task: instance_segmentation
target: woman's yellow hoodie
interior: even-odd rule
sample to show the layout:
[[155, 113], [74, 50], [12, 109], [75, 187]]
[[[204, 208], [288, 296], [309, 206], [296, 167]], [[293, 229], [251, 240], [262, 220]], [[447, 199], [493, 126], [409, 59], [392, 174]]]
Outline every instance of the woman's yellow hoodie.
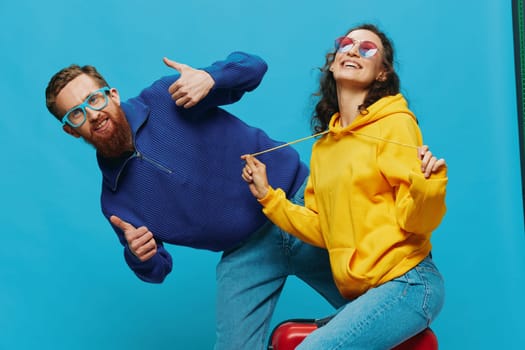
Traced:
[[285, 193], [280, 189], [271, 188], [266, 196], [260, 200], [265, 214], [276, 224], [288, 232], [311, 244], [328, 249], [334, 279], [343, 296], [352, 299], [362, 294], [369, 289], [402, 275], [423, 260], [431, 250], [430, 236], [432, 231], [439, 225], [446, 211], [445, 198], [447, 179], [446, 168], [426, 179], [421, 171], [421, 163], [418, 157], [416, 147], [422, 145], [422, 137], [415, 117], [409, 109], [403, 96], [399, 94], [381, 99], [368, 108], [368, 114], [358, 116], [351, 125], [341, 128], [338, 112], [330, 119], [329, 132], [315, 143], [312, 150], [309, 179], [305, 193], [305, 206], [294, 205], [286, 199]]

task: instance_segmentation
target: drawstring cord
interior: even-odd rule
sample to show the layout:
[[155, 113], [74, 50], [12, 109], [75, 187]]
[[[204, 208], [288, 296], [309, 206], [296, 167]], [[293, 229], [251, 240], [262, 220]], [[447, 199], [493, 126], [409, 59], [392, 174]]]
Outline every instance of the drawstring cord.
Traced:
[[[294, 144], [316, 137], [326, 134], [330, 131], [325, 129], [325, 131], [306, 137], [295, 140], [278, 146], [274, 147], [258, 152], [249, 155], [254, 157], [263, 154]], [[357, 132], [351, 131], [351, 133], [358, 136], [362, 136], [378, 140], [389, 143], [396, 144], [402, 146], [411, 148], [415, 149], [419, 148], [416, 146], [386, 139], [376, 136], [369, 135]]]

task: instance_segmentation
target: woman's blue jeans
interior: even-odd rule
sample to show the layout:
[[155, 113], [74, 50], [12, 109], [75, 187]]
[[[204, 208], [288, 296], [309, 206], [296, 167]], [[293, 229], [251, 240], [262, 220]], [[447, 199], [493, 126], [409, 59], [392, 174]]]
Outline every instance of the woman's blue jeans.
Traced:
[[429, 256], [415, 267], [403, 275], [368, 291], [364, 294], [340, 308], [334, 318], [329, 321], [326, 325], [314, 331], [295, 350], [334, 350], [338, 349], [367, 350], [384, 350], [392, 348], [426, 328], [435, 318], [440, 311], [444, 301], [444, 280]]
[[[251, 237], [249, 241], [234, 249], [224, 253], [217, 267], [217, 317], [215, 350], [259, 350], [266, 349], [272, 315], [288, 275], [295, 275], [321, 294], [336, 309], [349, 302], [341, 296], [334, 283], [326, 250], [311, 246], [282, 231], [276, 226], [269, 222]], [[298, 190], [293, 202], [304, 204], [304, 186]]]

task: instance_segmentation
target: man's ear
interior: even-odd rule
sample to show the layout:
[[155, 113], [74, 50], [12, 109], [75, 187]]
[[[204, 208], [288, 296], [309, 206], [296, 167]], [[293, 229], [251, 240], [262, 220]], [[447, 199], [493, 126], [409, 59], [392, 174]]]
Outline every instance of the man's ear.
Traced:
[[119, 107], [120, 105], [120, 97], [117, 89], [115, 88], [111, 88], [110, 91], [110, 97]]
[[65, 132], [70, 135], [76, 138], [77, 138], [81, 137], [79, 133], [73, 128], [70, 125], [66, 124], [62, 127], [64, 131]]

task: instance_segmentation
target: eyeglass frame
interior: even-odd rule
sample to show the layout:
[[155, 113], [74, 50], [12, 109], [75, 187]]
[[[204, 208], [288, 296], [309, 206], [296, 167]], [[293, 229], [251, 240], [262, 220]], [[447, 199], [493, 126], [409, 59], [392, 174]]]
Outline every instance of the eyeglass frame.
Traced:
[[[111, 90], [111, 88], [107, 86], [98, 89], [89, 94], [83, 102], [79, 105], [73, 107], [67, 111], [65, 115], [61, 118], [62, 126], [67, 124], [74, 128], [79, 128], [85, 123], [87, 119], [87, 115], [86, 108], [88, 108], [92, 110], [97, 111], [104, 109], [108, 104], [109, 98], [108, 100], [108, 95]], [[92, 107], [94, 106], [89, 105], [89, 100], [91, 97], [99, 92], [103, 92], [105, 100], [104, 104], [98, 108]], [[72, 123], [68, 118], [69, 114], [79, 108], [82, 110], [84, 117], [80, 123], [76, 124]]]
[[[352, 38], [345, 36], [340, 36], [342, 37], [338, 37], [335, 41], [335, 48], [337, 53], [346, 53], [353, 49], [357, 44], [358, 51], [360, 56], [367, 59], [371, 58], [377, 54], [380, 50], [380, 49], [377, 44], [372, 41], [368, 40], [360, 40]], [[369, 43], [373, 45], [374, 47], [372, 50], [376, 49], [372, 55], [368, 56], [362, 53], [361, 46], [362, 43]], [[341, 42], [346, 39], [352, 40], [353, 44], [348, 44], [343, 46], [342, 47]], [[351, 45], [352, 47], [346, 50], [343, 50], [344, 47], [350, 46]]]

